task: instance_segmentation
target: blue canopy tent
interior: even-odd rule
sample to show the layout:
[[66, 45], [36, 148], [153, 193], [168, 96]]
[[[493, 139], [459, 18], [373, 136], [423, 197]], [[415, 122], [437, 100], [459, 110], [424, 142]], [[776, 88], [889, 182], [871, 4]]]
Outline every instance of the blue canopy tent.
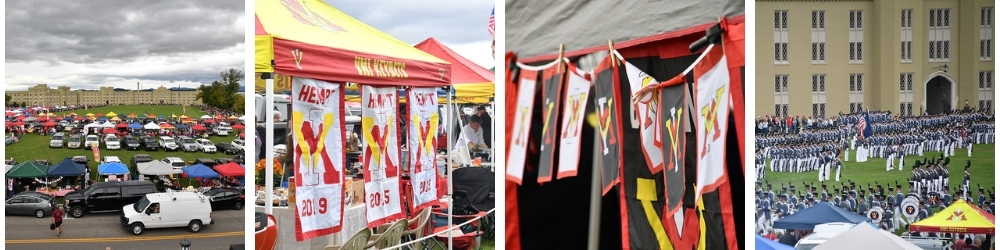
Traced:
[[117, 162], [112, 162], [108, 163], [105, 163], [98, 166], [98, 171], [100, 175], [121, 175], [128, 174], [129, 170], [125, 164]]
[[771, 240], [759, 235], [755, 235], [755, 249], [762, 250], [792, 250], [796, 248], [783, 244], [776, 241]]
[[106, 122], [107, 120], [106, 118], [102, 117], [100, 118], [96, 121], [102, 122]]
[[845, 222], [855, 224], [870, 220], [870, 219], [853, 213], [827, 203], [822, 202], [815, 205], [778, 220], [773, 223], [773, 228], [781, 229], [812, 230], [817, 225], [826, 223], [837, 222]]
[[142, 125], [137, 122], [131, 124], [127, 127], [130, 129], [142, 129], [143, 127]]
[[191, 128], [189, 126], [182, 123], [180, 124], [175, 125], [175, 128], [178, 129], [187, 129]]
[[54, 177], [77, 176], [82, 175], [86, 173], [86, 167], [82, 164], [77, 163], [73, 161], [69, 158], [65, 157], [63, 161], [53, 166], [48, 169], [47, 176]]
[[202, 164], [191, 165], [193, 166], [184, 167], [182, 170], [189, 178], [219, 178], [220, 175], [209, 167]]

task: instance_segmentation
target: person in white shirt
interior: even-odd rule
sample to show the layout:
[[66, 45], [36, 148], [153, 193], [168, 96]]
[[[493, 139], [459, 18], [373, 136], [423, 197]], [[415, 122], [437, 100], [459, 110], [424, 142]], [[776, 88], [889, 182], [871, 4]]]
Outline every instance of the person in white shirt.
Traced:
[[481, 127], [481, 119], [477, 116], [473, 116], [469, 117], [469, 124], [462, 127], [461, 133], [458, 137], [456, 144], [456, 149], [460, 146], [465, 146], [471, 149], [475, 147], [482, 148], [488, 148], [483, 137], [483, 131]]

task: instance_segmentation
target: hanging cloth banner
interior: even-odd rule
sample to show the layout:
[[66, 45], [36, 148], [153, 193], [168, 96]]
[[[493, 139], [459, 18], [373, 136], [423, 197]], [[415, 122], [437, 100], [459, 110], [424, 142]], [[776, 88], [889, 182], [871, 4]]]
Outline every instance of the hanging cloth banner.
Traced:
[[684, 195], [686, 192], [684, 171], [687, 145], [686, 132], [690, 132], [687, 127], [690, 121], [688, 118], [690, 111], [686, 110], [687, 105], [686, 95], [687, 85], [684, 81], [684, 76], [678, 76], [670, 80], [660, 84], [668, 86], [659, 90], [659, 111], [658, 126], [662, 126], [661, 139], [663, 143], [664, 169], [664, 183], [666, 199], [666, 215], [671, 216], [680, 210]]
[[400, 150], [399, 135], [397, 126], [398, 100], [396, 87], [377, 87], [362, 85], [362, 123], [364, 141], [363, 145], [364, 153], [364, 174], [367, 212], [366, 213], [369, 229], [404, 217], [402, 210], [399, 173], [400, 161]]
[[543, 183], [551, 181], [553, 177], [553, 170], [555, 167], [555, 155], [558, 135], [559, 133], [559, 114], [561, 103], [560, 99], [562, 95], [563, 77], [564, 73], [561, 69], [561, 65], [558, 63], [552, 67], [546, 68], [543, 72], [543, 81], [542, 94], [543, 98], [542, 107], [543, 127], [540, 144], [540, 153], [538, 171], [538, 183]]
[[[635, 116], [640, 134], [641, 147], [647, 166], [652, 174], [656, 174], [663, 169], [663, 157], [661, 135], [661, 130], [657, 120], [658, 108], [656, 92], [645, 92], [632, 104], [634, 112], [630, 115]], [[634, 96], [643, 88], [650, 85], [657, 85], [658, 81], [648, 74], [642, 71], [635, 66], [621, 58], [625, 66], [625, 72], [629, 81], [631, 96]], [[633, 124], [633, 128], [637, 127]]]
[[598, 123], [597, 130], [600, 143], [598, 153], [600, 157], [600, 164], [602, 171], [602, 195], [607, 194], [615, 184], [620, 183], [620, 169], [623, 163], [620, 140], [622, 136], [621, 123], [621, 102], [626, 100], [621, 100], [618, 75], [619, 67], [617, 61], [613, 59], [614, 55], [609, 55], [597, 66], [592, 75], [592, 81], [595, 89], [594, 94], [594, 102]]
[[518, 89], [517, 104], [513, 121], [514, 132], [511, 138], [512, 141], [508, 155], [506, 179], [521, 185], [527, 161], [529, 133], [532, 123], [532, 118], [533, 106], [537, 81], [538, 71], [521, 68], [520, 75], [520, 80], [518, 84]]
[[557, 179], [567, 177], [576, 176], [579, 162], [581, 156], [580, 152], [582, 136], [582, 127], [586, 110], [586, 102], [590, 94], [590, 83], [580, 71], [574, 66], [571, 63], [568, 67], [567, 81], [562, 114], [562, 126], [559, 144], [559, 161]]
[[292, 124], [294, 147], [293, 152], [294, 158], [296, 221], [296, 241], [302, 241], [319, 236], [340, 232], [343, 224], [343, 193], [344, 166], [346, 154], [342, 147], [345, 143], [343, 102], [343, 92], [340, 84], [305, 78], [294, 78], [292, 82]]
[[439, 197], [436, 182], [438, 177], [435, 157], [436, 133], [440, 118], [438, 111], [438, 99], [436, 95], [436, 88], [414, 88], [409, 89], [407, 93], [407, 104], [409, 109], [408, 136], [409, 160], [408, 165], [413, 195], [413, 211], [419, 211], [437, 201]]
[[696, 124], [698, 167], [696, 182], [696, 200], [701, 198], [703, 194], [713, 191], [725, 181], [726, 137], [728, 122], [729, 100], [730, 102], [729, 87], [730, 79], [726, 59], [721, 47], [710, 45], [706, 50], [704, 58], [694, 68], [695, 84], [696, 90], [695, 107], [698, 118]]

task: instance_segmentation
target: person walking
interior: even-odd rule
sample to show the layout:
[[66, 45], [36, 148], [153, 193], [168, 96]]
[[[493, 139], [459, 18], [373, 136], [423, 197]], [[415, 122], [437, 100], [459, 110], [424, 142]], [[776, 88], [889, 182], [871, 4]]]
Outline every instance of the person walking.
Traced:
[[57, 234], [57, 236], [61, 236], [61, 227], [64, 214], [63, 209], [63, 204], [58, 204], [56, 210], [52, 212], [53, 222], [55, 225], [55, 230]]

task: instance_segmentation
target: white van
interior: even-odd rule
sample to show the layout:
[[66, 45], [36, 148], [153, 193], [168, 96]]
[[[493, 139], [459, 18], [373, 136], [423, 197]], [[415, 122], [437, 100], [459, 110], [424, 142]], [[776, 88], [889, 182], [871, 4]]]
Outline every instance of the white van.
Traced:
[[122, 210], [123, 214], [120, 220], [121, 225], [135, 235], [139, 235], [147, 228], [187, 227], [190, 232], [199, 232], [204, 224], [213, 224], [211, 205], [209, 199], [200, 193], [188, 192], [175, 192], [169, 191], [165, 193], [155, 193], [147, 194], [136, 203], [124, 206]]

